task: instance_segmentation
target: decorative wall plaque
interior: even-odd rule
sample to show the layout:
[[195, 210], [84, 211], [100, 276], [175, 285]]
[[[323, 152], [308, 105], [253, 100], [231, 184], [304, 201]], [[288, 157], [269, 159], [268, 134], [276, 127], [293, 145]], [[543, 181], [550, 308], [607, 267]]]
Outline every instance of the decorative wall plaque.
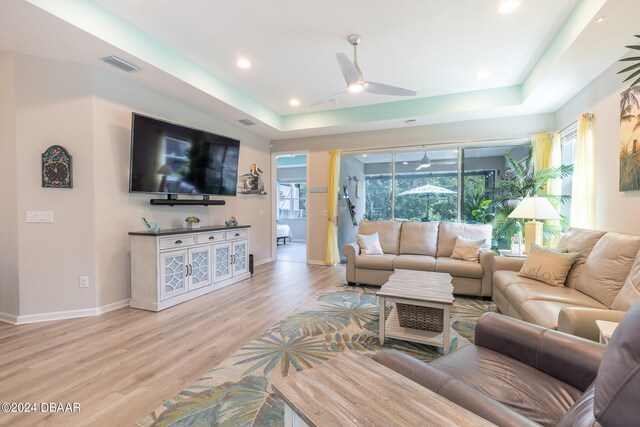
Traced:
[[46, 150], [42, 155], [42, 187], [47, 188], [73, 188], [72, 173], [72, 157], [65, 148], [59, 145], [53, 145]]

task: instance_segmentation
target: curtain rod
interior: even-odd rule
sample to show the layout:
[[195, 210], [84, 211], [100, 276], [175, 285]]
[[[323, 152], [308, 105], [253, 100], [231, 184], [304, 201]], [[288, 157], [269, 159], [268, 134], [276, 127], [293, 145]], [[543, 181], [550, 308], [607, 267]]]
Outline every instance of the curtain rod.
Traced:
[[[504, 138], [494, 139], [487, 139], [464, 141], [455, 141], [432, 143], [416, 144], [396, 146], [390, 146], [370, 148], [340, 150], [341, 154], [346, 153], [357, 153], [377, 151], [418, 148], [423, 149], [431, 147], [432, 148], [441, 148], [453, 145], [466, 145], [488, 143], [494, 143], [501, 142], [515, 144], [519, 142], [523, 142], [530, 141], [530, 136], [523, 137]], [[482, 146], [477, 148], [483, 148]]]

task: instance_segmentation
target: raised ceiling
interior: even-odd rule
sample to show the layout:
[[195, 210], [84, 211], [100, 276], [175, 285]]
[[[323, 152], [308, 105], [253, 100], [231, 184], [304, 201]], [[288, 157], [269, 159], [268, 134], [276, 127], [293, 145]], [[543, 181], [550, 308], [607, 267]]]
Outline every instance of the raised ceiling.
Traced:
[[[144, 68], [136, 74], [113, 72], [232, 121], [248, 118], [257, 123], [251, 130], [272, 139], [406, 126], [406, 120], [415, 119], [417, 125], [554, 111], [628, 51], [623, 45], [631, 43], [640, 7], [638, 0], [521, 0], [521, 7], [509, 14], [498, 13], [499, 0], [397, 0], [357, 0], [345, 1], [275, 0], [264, 2], [241, 0], [192, 0], [183, 3], [172, 0], [3, 0], [0, 4], [0, 50], [69, 60], [105, 68], [98, 58], [114, 53]], [[363, 36], [358, 58], [366, 79], [416, 90], [419, 95], [411, 99], [362, 93], [343, 96], [338, 102], [309, 107], [316, 100], [346, 89], [334, 53], [354, 54], [345, 37], [352, 32]], [[235, 65], [240, 56], [250, 59], [253, 67], [243, 70]], [[477, 79], [480, 70], [489, 70], [489, 77]], [[297, 108], [288, 104], [292, 97], [302, 102]], [[599, 16], [607, 16], [603, 23], [595, 23]]]

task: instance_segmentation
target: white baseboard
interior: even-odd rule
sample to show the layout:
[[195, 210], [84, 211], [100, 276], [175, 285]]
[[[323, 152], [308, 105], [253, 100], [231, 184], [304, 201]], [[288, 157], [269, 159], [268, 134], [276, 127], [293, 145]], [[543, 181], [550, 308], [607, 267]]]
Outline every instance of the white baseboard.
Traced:
[[257, 266], [265, 264], [272, 262], [272, 260], [269, 256], [269, 258], [267, 258], [257, 261], [254, 262], [254, 266]]
[[99, 307], [96, 308], [96, 315], [98, 315], [112, 311], [121, 308], [130, 306], [129, 305], [130, 299], [126, 299], [112, 303]]
[[307, 264], [314, 265], [320, 265], [324, 266], [326, 265], [324, 261], [316, 260], [309, 260], [308, 259]]
[[0, 313], [0, 321], [2, 321], [16, 325], [35, 323], [47, 321], [62, 320], [85, 317], [95, 316], [124, 307], [129, 306], [129, 299], [126, 299], [98, 307], [87, 309], [72, 310], [24, 315], [15, 316], [4, 313]]
[[15, 315], [3, 312], [0, 312], [0, 322], [8, 323], [13, 325], [17, 324], [17, 316]]

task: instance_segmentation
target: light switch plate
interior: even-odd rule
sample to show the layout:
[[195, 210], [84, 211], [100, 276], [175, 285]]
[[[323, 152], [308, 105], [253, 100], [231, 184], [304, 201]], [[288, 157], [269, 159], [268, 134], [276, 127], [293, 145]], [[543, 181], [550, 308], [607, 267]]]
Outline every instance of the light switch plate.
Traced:
[[26, 223], [54, 223], [54, 218], [53, 211], [26, 211]]

